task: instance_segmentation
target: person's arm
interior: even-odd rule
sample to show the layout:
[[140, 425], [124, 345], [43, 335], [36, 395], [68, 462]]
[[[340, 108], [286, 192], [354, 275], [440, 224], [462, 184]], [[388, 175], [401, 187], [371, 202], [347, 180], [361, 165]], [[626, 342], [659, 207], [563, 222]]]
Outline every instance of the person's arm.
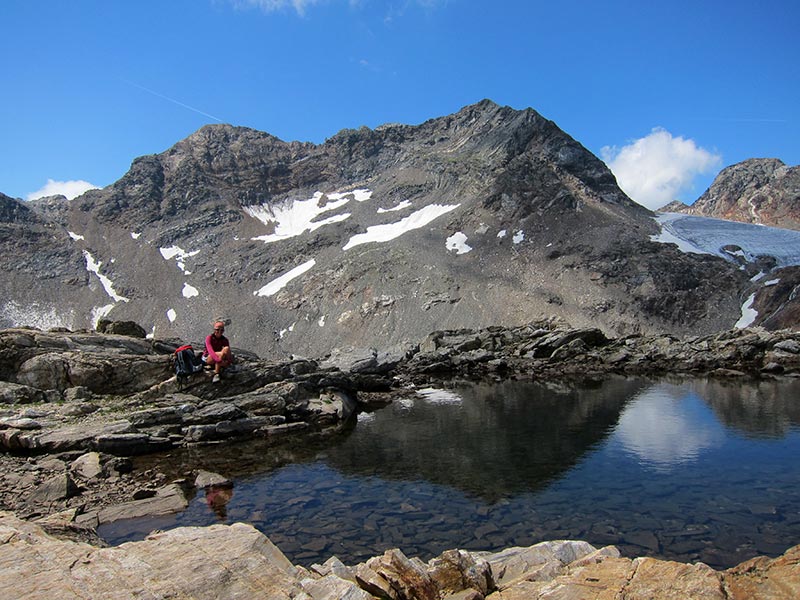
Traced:
[[220, 357], [216, 353], [211, 345], [211, 341], [212, 335], [207, 335], [205, 342], [206, 352], [208, 356], [210, 356], [212, 360], [216, 363], [220, 362]]

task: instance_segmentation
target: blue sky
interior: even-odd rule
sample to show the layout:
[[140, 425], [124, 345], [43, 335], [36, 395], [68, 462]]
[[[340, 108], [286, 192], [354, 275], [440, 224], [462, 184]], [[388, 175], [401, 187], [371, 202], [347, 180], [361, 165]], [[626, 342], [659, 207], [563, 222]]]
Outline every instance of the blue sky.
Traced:
[[395, 122], [413, 124], [452, 113], [485, 97], [520, 110], [531, 106], [612, 165], [624, 189], [638, 201], [652, 205], [677, 197], [689, 203], [702, 193], [721, 167], [752, 157], [776, 157], [793, 166], [800, 162], [800, 2], [785, 0], [602, 1], [352, 0], [167, 0], [109, 1], [4, 0], [0, 6], [0, 193], [26, 199], [53, 180], [50, 192], [69, 189], [63, 183], [77, 180], [104, 187], [119, 179], [137, 156], [162, 152], [207, 123], [223, 122], [263, 130], [284, 139], [320, 143], [341, 129]]

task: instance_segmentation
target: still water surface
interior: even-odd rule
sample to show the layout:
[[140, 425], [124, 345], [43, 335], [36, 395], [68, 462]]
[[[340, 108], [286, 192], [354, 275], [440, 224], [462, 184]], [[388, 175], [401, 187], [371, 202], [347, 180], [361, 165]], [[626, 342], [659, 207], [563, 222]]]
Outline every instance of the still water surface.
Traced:
[[619, 379], [588, 383], [462, 383], [438, 389], [418, 390], [378, 411], [361, 414], [345, 432], [302, 447], [269, 447], [262, 442], [195, 448], [144, 459], [139, 469], [154, 464], [175, 476], [200, 467], [234, 479], [233, 493], [198, 494], [184, 513], [163, 518], [130, 521], [103, 526], [98, 533], [112, 543], [141, 538], [153, 528], [245, 521], [262, 530], [295, 563], [309, 565], [335, 555], [350, 565], [394, 547], [426, 560], [450, 548], [493, 550], [553, 539], [582, 539], [596, 545], [616, 544], [626, 556], [647, 555], [727, 567], [758, 554], [778, 555], [800, 540], [800, 382], [790, 380], [761, 382]]

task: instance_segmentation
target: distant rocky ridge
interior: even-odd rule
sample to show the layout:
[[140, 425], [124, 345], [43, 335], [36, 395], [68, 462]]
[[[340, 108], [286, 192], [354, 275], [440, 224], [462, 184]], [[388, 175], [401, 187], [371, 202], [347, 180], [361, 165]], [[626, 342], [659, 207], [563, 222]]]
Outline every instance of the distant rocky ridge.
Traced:
[[800, 229], [800, 166], [790, 167], [778, 159], [764, 158], [746, 160], [723, 169], [709, 188], [690, 207], [677, 201], [662, 208], [661, 212], [677, 212], [790, 229]]
[[136, 321], [157, 338], [201, 339], [215, 316], [231, 318], [230, 336], [236, 344], [266, 357], [317, 356], [341, 346], [403, 347], [438, 329], [520, 326], [534, 319], [560, 317], [578, 327], [598, 327], [608, 335], [636, 333], [707, 333], [727, 329], [737, 322], [750, 285], [748, 273], [717, 257], [687, 254], [650, 238], [660, 230], [651, 213], [625, 196], [604, 164], [555, 125], [531, 109], [519, 111], [484, 101], [419, 125], [394, 125], [343, 131], [320, 145], [283, 141], [260, 131], [224, 125], [206, 126], [161, 154], [137, 158], [126, 175], [104, 190], [92, 190], [71, 201], [51, 199], [25, 203], [2, 196], [0, 215], [0, 326], [93, 328], [101, 318]]

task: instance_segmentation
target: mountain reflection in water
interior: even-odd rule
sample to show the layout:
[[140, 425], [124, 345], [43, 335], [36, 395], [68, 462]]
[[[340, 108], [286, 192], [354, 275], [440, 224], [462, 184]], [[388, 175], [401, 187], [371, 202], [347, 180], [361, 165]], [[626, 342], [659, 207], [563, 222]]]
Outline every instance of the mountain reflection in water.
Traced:
[[787, 379], [763, 382], [666, 379], [658, 381], [612, 378], [599, 382], [459, 384], [414, 391], [382, 410], [362, 414], [340, 433], [295, 445], [270, 446], [263, 441], [188, 449], [137, 460], [137, 468], [156, 467], [175, 478], [197, 468], [214, 471], [234, 480], [234, 491], [222, 510], [207, 503], [202, 491], [181, 515], [102, 526], [98, 533], [113, 543], [140, 538], [153, 527], [245, 521], [261, 529], [297, 564], [321, 563], [334, 554], [350, 565], [394, 547], [425, 560], [449, 548], [492, 550], [550, 539], [584, 539], [596, 545], [615, 544], [627, 555], [649, 555], [726, 567], [758, 554], [777, 555], [800, 541], [800, 467], [796, 458], [800, 445], [800, 412], [795, 401], [800, 383]]
[[564, 474], [612, 431], [627, 400], [644, 386], [642, 382], [622, 379], [589, 386], [507, 383], [496, 385], [470, 385], [446, 391], [449, 397], [422, 393], [410, 394], [406, 400], [387, 407], [374, 419], [359, 424], [363, 429], [352, 442], [335, 445], [326, 451], [326, 463], [346, 474], [367, 475], [396, 480], [420, 480], [453, 487], [490, 503], [524, 492], [535, 492]]

